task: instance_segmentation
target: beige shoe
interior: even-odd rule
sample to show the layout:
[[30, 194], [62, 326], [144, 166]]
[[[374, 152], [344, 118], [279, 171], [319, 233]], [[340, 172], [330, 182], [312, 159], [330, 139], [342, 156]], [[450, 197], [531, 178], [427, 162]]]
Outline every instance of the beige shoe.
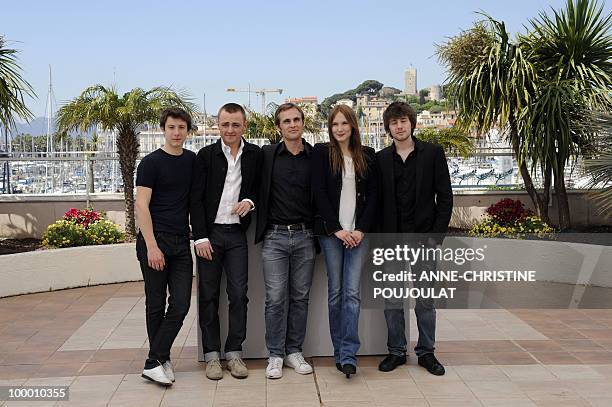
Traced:
[[246, 378], [248, 375], [248, 370], [246, 365], [244, 361], [240, 358], [234, 358], [227, 361], [227, 367], [233, 377], [240, 379]]
[[223, 372], [221, 364], [219, 359], [213, 359], [208, 362], [207, 361], [206, 370], [206, 377], [211, 380], [218, 380], [222, 379], [223, 375]]

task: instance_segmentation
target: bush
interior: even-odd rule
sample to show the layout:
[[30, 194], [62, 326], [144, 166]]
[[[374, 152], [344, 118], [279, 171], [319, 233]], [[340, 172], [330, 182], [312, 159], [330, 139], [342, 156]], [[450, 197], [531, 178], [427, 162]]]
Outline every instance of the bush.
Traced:
[[49, 226], [43, 236], [42, 244], [46, 247], [55, 247], [59, 248], [66, 247], [82, 246], [91, 244], [89, 235], [84, 227], [73, 222], [62, 219], [57, 221]]
[[91, 238], [94, 243], [91, 244], [107, 244], [118, 243], [123, 242], [125, 236], [124, 234], [115, 223], [105, 219], [100, 219], [102, 220], [97, 221], [90, 225], [87, 231]]
[[62, 219], [57, 221], [49, 226], [43, 236], [42, 244], [46, 247], [54, 247], [58, 248], [91, 245], [118, 243], [123, 241], [125, 236], [118, 225], [104, 218], [104, 214], [96, 212], [92, 209], [80, 210], [72, 208], [65, 213]]
[[485, 237], [496, 237], [500, 236], [516, 238], [521, 238], [527, 235], [532, 234], [541, 237], [554, 233], [554, 229], [537, 217], [518, 200], [504, 199], [488, 208], [486, 212], [485, 219], [472, 227], [469, 233], [470, 236]]

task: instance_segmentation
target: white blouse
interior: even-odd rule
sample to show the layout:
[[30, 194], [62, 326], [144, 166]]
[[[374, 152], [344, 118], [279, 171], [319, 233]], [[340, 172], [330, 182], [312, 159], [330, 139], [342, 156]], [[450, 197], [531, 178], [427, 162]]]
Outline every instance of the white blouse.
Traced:
[[352, 158], [344, 155], [344, 170], [342, 178], [342, 187], [340, 199], [339, 216], [339, 222], [343, 229], [343, 230], [352, 231], [355, 229], [356, 197], [356, 186], [354, 164]]

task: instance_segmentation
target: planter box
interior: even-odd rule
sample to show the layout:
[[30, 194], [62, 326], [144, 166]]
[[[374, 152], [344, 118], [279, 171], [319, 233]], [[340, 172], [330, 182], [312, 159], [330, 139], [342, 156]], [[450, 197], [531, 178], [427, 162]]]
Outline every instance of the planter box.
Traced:
[[103, 284], [142, 280], [142, 276], [136, 256], [134, 243], [54, 249], [14, 254], [0, 256], [0, 297]]

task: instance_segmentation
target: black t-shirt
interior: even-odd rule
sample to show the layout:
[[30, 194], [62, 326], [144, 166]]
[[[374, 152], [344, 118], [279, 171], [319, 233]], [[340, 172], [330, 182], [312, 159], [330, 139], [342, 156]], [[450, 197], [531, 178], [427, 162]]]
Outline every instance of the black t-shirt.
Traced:
[[151, 188], [152, 194], [149, 206], [154, 232], [162, 232], [184, 235], [189, 235], [189, 197], [193, 164], [196, 156], [194, 152], [184, 149], [182, 154], [178, 156], [170, 155], [160, 148], [144, 157], [141, 161], [137, 170], [136, 185]]

